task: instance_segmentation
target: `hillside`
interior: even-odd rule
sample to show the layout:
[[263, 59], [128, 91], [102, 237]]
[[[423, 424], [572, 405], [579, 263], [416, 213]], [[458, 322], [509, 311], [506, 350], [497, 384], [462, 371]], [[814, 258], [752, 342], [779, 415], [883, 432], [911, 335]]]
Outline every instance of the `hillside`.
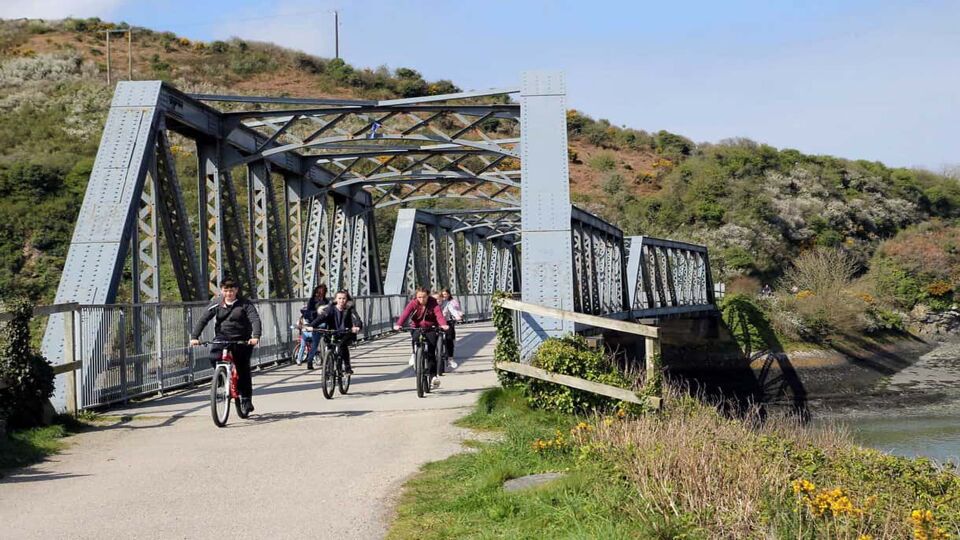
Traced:
[[[766, 281], [782, 274], [801, 251], [813, 246], [834, 246], [852, 254], [863, 272], [880, 241], [931, 218], [954, 219], [960, 211], [960, 188], [955, 180], [925, 171], [889, 168], [879, 163], [806, 155], [737, 138], [717, 144], [697, 144], [677, 134], [621, 128], [577, 111], [568, 111], [571, 180], [574, 202], [619, 224], [629, 234], [663, 235], [709, 244], [718, 279], [750, 274]], [[111, 96], [105, 81], [105, 47], [100, 30], [119, 26], [94, 19], [59, 21], [0, 21], [0, 179], [0, 296], [26, 294], [43, 302], [52, 299]], [[196, 42], [169, 33], [137, 28], [133, 35], [133, 70], [135, 79], [163, 79], [186, 91], [321, 97], [391, 98], [455, 92], [459, 89], [449, 80], [427, 81], [413, 68], [356, 68], [342, 61], [320, 58], [272, 45], [239, 40]], [[114, 78], [126, 78], [126, 41], [121, 41], [113, 47]]]

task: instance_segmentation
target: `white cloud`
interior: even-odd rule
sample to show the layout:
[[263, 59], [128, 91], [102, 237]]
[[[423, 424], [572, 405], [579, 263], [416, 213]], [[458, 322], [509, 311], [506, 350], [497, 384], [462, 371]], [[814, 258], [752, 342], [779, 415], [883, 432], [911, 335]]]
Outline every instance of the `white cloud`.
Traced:
[[105, 19], [120, 5], [127, 0], [6, 0], [0, 4], [0, 18], [8, 19], [25, 18], [60, 19], [68, 17], [87, 17], [96, 16]]

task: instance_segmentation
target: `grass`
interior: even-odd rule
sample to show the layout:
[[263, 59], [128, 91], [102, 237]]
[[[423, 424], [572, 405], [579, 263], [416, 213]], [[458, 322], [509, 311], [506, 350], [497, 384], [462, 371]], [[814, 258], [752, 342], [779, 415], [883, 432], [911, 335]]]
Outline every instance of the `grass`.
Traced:
[[92, 423], [100, 422], [100, 417], [93, 413], [83, 412], [77, 420], [65, 414], [57, 417], [54, 423], [48, 426], [27, 429], [14, 431], [6, 436], [0, 433], [0, 478], [9, 470], [30, 465], [41, 461], [47, 457], [56, 454], [65, 448], [67, 444], [63, 439], [68, 436], [83, 431]]
[[[394, 539], [419, 538], [612, 538], [630, 537], [639, 526], [621, 507], [630, 487], [611, 469], [598, 462], [578, 465], [575, 457], [563, 454], [541, 454], [534, 451], [530, 442], [568, 428], [572, 416], [531, 410], [519, 392], [494, 389], [483, 394], [474, 413], [461, 420], [459, 425], [473, 429], [503, 431], [502, 442], [469, 444], [478, 451], [456, 455], [446, 460], [426, 465], [421, 473], [407, 484], [398, 509], [397, 518], [387, 537]], [[509, 479], [542, 472], [566, 472], [565, 478], [528, 491], [508, 493], [501, 489], [502, 483]]]
[[[748, 412], [735, 418], [673, 389], [668, 392], [665, 413], [631, 418], [565, 415], [530, 409], [520, 390], [491, 389], [482, 395], [474, 412], [459, 422], [466, 428], [502, 431], [502, 441], [485, 443], [471, 440], [468, 452], [428, 465], [406, 485], [388, 538], [782, 538], [811, 539], [956, 538], [960, 533], [960, 478], [953, 469], [922, 459], [899, 458], [859, 447], [843, 431], [805, 428], [789, 418], [763, 418]], [[543, 472], [565, 472], [565, 478], [521, 492], [506, 493], [500, 486], [508, 479]]]

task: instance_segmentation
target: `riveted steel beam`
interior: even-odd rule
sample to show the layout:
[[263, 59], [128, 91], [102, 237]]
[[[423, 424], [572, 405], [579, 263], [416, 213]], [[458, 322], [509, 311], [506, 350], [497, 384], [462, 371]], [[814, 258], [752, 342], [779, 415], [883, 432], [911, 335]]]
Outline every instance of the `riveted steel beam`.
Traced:
[[298, 177], [285, 177], [284, 194], [286, 222], [286, 235], [288, 239], [287, 256], [289, 260], [292, 295], [303, 296], [304, 287], [303, 234], [303, 213], [300, 196], [302, 179]]
[[304, 245], [303, 260], [303, 280], [301, 284], [301, 296], [309, 296], [316, 285], [324, 284], [329, 287], [330, 255], [330, 246], [329, 237], [330, 229], [327, 196], [324, 194], [312, 197], [309, 201], [309, 209], [306, 238]]
[[164, 234], [182, 301], [199, 301], [207, 298], [201, 270], [201, 263], [197, 256], [194, 237], [186, 210], [186, 205], [166, 132], [162, 128], [158, 133], [156, 157], [157, 201]]

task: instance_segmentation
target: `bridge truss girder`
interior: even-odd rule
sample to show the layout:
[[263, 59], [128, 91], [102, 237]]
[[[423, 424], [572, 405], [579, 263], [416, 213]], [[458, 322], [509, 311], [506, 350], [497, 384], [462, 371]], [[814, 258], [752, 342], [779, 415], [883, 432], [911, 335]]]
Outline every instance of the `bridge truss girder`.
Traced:
[[[359, 295], [410, 291], [417, 283], [471, 293], [521, 289], [525, 300], [547, 306], [609, 314], [628, 309], [623, 234], [613, 226], [570, 206], [567, 163], [565, 89], [559, 73], [524, 73], [522, 88], [378, 101], [189, 95], [156, 80], [118, 83], [55, 301], [97, 305], [116, 302], [128, 255], [133, 269], [132, 296], [139, 301], [161, 302], [161, 257], [169, 256], [182, 300], [202, 300], [217, 292], [220, 280], [227, 274], [240, 281], [246, 295], [263, 298], [307, 295], [318, 282]], [[376, 209], [447, 198], [472, 204], [472, 210], [402, 210], [385, 282], [381, 280], [374, 217]], [[190, 219], [169, 133], [195, 143], [197, 214]], [[568, 324], [541, 317], [524, 317], [521, 335], [525, 355], [545, 337], [575, 330]], [[49, 318], [42, 348], [48, 359], [62, 358], [63, 326], [61, 315]], [[209, 102], [228, 103], [227, 110], [216, 110]], [[519, 104], [508, 99], [519, 91]]]
[[497, 291], [515, 292], [519, 282], [515, 265], [517, 246], [514, 239], [519, 233], [519, 208], [504, 209], [435, 211], [416, 209], [403, 209], [399, 212], [389, 260], [384, 288], [386, 294], [412, 294], [419, 285], [434, 290], [449, 288], [453, 294], [487, 294]]
[[715, 302], [713, 280], [710, 272], [708, 252], [706, 246], [642, 236], [627, 237], [626, 247], [628, 251], [627, 282], [630, 309], [641, 317], [650, 318], [687, 314], [715, 310]]

